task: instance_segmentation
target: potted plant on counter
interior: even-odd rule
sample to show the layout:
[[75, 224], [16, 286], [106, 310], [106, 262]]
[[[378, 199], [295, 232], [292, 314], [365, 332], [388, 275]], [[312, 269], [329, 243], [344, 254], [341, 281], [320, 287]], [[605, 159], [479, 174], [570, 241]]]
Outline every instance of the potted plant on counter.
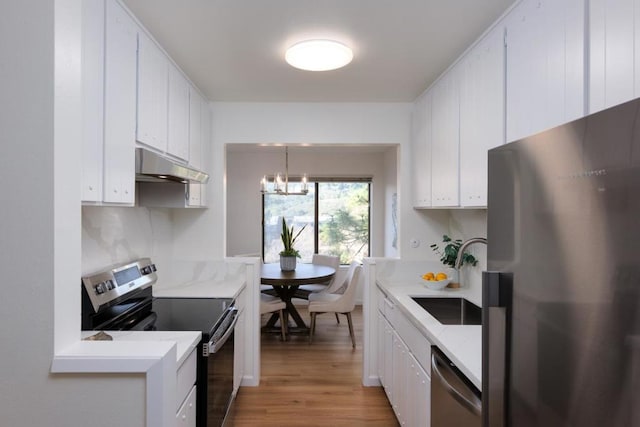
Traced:
[[285, 218], [283, 216], [282, 223], [282, 227], [281, 238], [283, 243], [284, 249], [279, 253], [280, 257], [280, 265], [282, 271], [295, 271], [297, 259], [300, 257], [299, 251], [294, 248], [294, 244], [301, 232], [305, 229], [306, 225], [304, 226], [294, 235], [294, 229], [293, 225], [288, 229]]
[[[458, 256], [459, 250], [463, 242], [459, 239], [454, 240], [447, 235], [443, 235], [443, 239], [444, 247], [441, 249], [438, 244], [434, 244], [430, 245], [431, 249], [440, 255], [440, 260], [444, 265], [449, 267], [447, 272], [448, 276], [452, 278], [452, 282], [447, 286], [449, 287], [456, 288], [460, 286], [459, 279], [459, 272], [455, 268], [455, 264]], [[467, 265], [476, 266], [479, 261], [471, 254], [466, 252], [462, 254], [461, 266]]]

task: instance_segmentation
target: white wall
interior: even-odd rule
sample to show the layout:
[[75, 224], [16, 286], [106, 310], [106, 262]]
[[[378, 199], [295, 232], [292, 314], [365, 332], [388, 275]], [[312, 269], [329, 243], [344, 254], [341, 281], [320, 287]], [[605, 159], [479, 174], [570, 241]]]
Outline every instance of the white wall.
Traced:
[[[227, 150], [227, 218], [226, 231], [228, 236], [226, 254], [230, 256], [251, 253], [261, 253], [262, 219], [262, 200], [259, 188], [259, 182], [263, 175], [284, 169], [284, 148], [271, 148], [256, 146], [249, 148], [242, 147], [240, 151]], [[395, 190], [395, 169], [391, 171], [393, 175], [389, 180], [385, 168], [386, 158], [391, 157], [395, 163], [396, 147], [381, 147], [381, 151], [372, 152], [366, 148], [350, 148], [346, 150], [334, 146], [323, 150], [292, 146], [289, 150], [289, 167], [291, 175], [306, 172], [312, 176], [325, 177], [338, 176], [372, 176], [371, 250], [372, 256], [383, 256], [385, 241], [385, 193], [388, 189]]]
[[[0, 299], [0, 322], [3, 326], [0, 350], [0, 413], [2, 426], [86, 426], [88, 422], [96, 426], [138, 426], [144, 423], [144, 380], [141, 376], [51, 375], [50, 368], [54, 352], [62, 350], [80, 338], [80, 295], [79, 280], [81, 272], [80, 147], [79, 123], [81, 119], [80, 84], [80, 48], [81, 0], [28, 0], [3, 4], [0, 20], [0, 145], [0, 180], [5, 184], [0, 189], [2, 220], [0, 224], [0, 269], [6, 295]], [[131, 404], [112, 412], [109, 405], [131, 397]]]
[[[399, 158], [397, 150], [392, 153], [388, 152], [384, 157], [384, 191], [383, 210], [384, 208], [383, 225], [383, 242], [384, 249], [380, 256], [387, 257], [399, 257], [398, 247], [399, 243], [399, 223], [398, 219], [399, 213], [398, 187], [397, 182]], [[372, 253], [371, 256], [378, 256], [378, 253]]]
[[[399, 146], [397, 165], [397, 178], [399, 238], [397, 255], [413, 254], [408, 245], [410, 233], [426, 225], [421, 215], [410, 207], [411, 197], [407, 192], [411, 189], [409, 141], [411, 104], [407, 103], [213, 103], [212, 107], [213, 125], [212, 169], [213, 181], [210, 185], [210, 195], [214, 201], [209, 209], [210, 220], [205, 228], [211, 233], [211, 243], [218, 246], [212, 253], [222, 255], [227, 247], [226, 240], [231, 238], [224, 228], [227, 212], [226, 183], [228, 178], [224, 155], [225, 145], [230, 143], [269, 144], [365, 144], [390, 144]], [[385, 222], [383, 226], [388, 230], [387, 218], [390, 212], [385, 212]], [[445, 228], [448, 220], [444, 214], [442, 223]], [[390, 200], [385, 194], [385, 205]], [[221, 235], [224, 240], [216, 242]]]

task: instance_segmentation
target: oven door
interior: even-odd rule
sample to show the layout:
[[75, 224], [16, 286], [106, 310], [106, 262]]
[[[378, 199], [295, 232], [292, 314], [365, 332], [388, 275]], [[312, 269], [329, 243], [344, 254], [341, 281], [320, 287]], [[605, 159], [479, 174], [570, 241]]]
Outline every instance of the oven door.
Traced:
[[224, 331], [217, 331], [210, 343], [204, 343], [202, 363], [206, 368], [202, 370], [203, 377], [199, 380], [208, 386], [206, 392], [197, 406], [200, 417], [198, 427], [217, 427], [222, 426], [230, 406], [233, 392], [234, 364], [234, 331], [238, 314], [236, 308], [231, 308], [221, 327]]

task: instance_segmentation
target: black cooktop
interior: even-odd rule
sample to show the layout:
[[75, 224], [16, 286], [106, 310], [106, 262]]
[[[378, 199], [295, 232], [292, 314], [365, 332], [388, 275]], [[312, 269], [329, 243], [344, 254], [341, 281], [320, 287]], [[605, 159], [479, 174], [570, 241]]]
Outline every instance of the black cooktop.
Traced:
[[163, 331], [201, 331], [205, 337], [210, 335], [215, 331], [225, 312], [232, 303], [233, 299], [223, 298], [183, 298], [155, 297], [152, 302], [151, 312], [157, 314], [157, 318], [154, 323], [154, 330]]

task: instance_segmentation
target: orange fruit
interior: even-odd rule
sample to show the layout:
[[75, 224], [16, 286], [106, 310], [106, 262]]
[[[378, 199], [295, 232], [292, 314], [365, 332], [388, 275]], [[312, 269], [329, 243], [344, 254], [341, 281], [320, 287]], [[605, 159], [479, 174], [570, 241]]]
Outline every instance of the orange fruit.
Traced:
[[437, 281], [446, 280], [448, 278], [446, 274], [442, 272], [440, 272], [435, 275], [435, 280]]
[[433, 272], [426, 272], [422, 277], [424, 280], [431, 281], [435, 279], [435, 276]]

